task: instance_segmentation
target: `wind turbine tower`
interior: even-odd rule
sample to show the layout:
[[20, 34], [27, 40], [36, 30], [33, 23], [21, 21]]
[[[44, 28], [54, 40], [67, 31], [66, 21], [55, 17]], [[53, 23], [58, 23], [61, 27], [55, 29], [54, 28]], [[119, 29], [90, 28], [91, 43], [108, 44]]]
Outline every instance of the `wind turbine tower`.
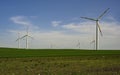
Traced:
[[104, 15], [105, 15], [110, 8], [109, 8], [105, 10], [97, 19], [85, 17], [81, 17], [81, 18], [93, 21], [97, 22], [96, 23], [96, 41], [95, 39], [96, 45], [96, 50], [98, 50], [98, 41], [99, 43], [98, 38], [98, 29], [100, 32], [101, 36], [103, 36], [99, 23], [99, 21], [103, 16]]
[[28, 37], [32, 38], [33, 37], [29, 36], [28, 31], [29, 27], [27, 25], [26, 33], [27, 34], [22, 37], [21, 38], [21, 39], [25, 38], [26, 40], [26, 49], [28, 49]]

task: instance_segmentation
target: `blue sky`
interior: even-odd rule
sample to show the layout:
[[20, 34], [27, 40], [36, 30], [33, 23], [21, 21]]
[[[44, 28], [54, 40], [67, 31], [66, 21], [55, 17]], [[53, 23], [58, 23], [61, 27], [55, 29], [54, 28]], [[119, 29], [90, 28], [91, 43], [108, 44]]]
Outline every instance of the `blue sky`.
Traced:
[[[25, 33], [26, 26], [29, 26], [29, 34], [35, 38], [34, 40], [29, 39], [29, 43], [30, 47], [28, 48], [49, 48], [51, 44], [52, 45], [56, 48], [77, 48], [76, 45], [78, 41], [78, 39], [81, 43], [81, 48], [86, 49], [91, 49], [94, 47], [89, 44], [89, 42], [95, 38], [95, 23], [90, 21], [85, 20], [80, 18], [82, 16], [97, 18], [105, 9], [110, 8], [110, 10], [104, 15], [100, 21], [101, 28], [103, 32], [104, 37], [100, 37], [100, 49], [120, 49], [119, 45], [120, 43], [120, 39], [119, 41], [120, 35], [119, 36], [120, 30], [120, 19], [119, 14], [120, 12], [119, 7], [120, 1], [118, 0], [106, 0], [102, 1], [98, 0], [0, 0], [0, 27], [0, 46], [5, 47], [17, 47], [17, 42], [14, 41], [17, 39], [17, 33], [20, 32], [21, 34], [20, 33], [21, 36], [25, 35], [26, 31]], [[24, 40], [21, 40], [21, 46], [23, 49], [25, 44]]]

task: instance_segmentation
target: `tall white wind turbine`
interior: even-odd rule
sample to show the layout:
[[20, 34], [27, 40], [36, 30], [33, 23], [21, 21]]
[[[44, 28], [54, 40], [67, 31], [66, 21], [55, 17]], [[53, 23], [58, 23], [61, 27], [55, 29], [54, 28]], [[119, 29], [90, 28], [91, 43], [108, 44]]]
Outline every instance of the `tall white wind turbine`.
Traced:
[[27, 34], [22, 37], [21, 38], [21, 39], [25, 38], [26, 40], [26, 49], [28, 49], [28, 37], [32, 38], [28, 33], [28, 31], [29, 27], [27, 25], [26, 33]]
[[18, 48], [20, 48], [20, 33], [18, 31], [18, 37], [16, 41], [18, 41]]
[[93, 21], [97, 22], [96, 23], [96, 42], [95, 40], [96, 44], [96, 50], [98, 50], [98, 28], [102, 37], [103, 35], [99, 24], [99, 20], [103, 17], [104, 14], [105, 16], [106, 12], [111, 8], [109, 8], [105, 10], [97, 19], [85, 17], [81, 17], [81, 18]]

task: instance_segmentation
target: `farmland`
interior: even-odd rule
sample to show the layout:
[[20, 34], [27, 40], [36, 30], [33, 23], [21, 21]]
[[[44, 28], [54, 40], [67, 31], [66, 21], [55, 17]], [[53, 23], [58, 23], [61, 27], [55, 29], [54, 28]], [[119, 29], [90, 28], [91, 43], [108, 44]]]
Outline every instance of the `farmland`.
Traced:
[[89, 75], [108, 75], [119, 75], [120, 73], [120, 50], [102, 50], [96, 51], [92, 50], [88, 50], [70, 49], [30, 49], [28, 50], [24, 49], [6, 48], [0, 48], [0, 74], [3, 75]]
[[94, 55], [98, 56], [99, 54], [99, 56], [106, 55], [120, 55], [120, 50], [97, 50], [99, 51], [91, 50], [87, 50], [73, 49], [22, 49], [8, 48], [0, 48], [0, 57], [16, 57], [14, 58], [19, 57], [43, 57], [58, 56], [96, 56]]

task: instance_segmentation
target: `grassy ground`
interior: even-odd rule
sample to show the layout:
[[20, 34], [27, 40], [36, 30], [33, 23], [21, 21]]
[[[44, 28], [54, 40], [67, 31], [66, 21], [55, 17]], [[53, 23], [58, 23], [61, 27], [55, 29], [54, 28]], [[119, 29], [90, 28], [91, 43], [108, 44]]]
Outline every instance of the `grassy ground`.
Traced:
[[27, 50], [21, 49], [23, 50], [0, 48], [0, 75], [120, 75], [120, 51], [113, 51], [115, 50], [107, 51], [101, 51], [79, 50], [43, 50]]
[[72, 49], [19, 49], [5, 48], [0, 48], [0, 57], [43, 57], [58, 56], [87, 56], [85, 55], [89, 56], [93, 55], [91, 56], [95, 55], [93, 56], [97, 56], [100, 55], [98, 56], [107, 55], [120, 55], [120, 50], [97, 50], [99, 51], [91, 50], [86, 50]]
[[72, 56], [66, 57], [37, 57], [33, 58], [35, 57], [25, 58], [0, 58], [0, 75], [120, 75], [120, 56], [116, 55], [112, 56], [96, 56], [98, 57], [90, 56], [74, 56], [70, 57]]

